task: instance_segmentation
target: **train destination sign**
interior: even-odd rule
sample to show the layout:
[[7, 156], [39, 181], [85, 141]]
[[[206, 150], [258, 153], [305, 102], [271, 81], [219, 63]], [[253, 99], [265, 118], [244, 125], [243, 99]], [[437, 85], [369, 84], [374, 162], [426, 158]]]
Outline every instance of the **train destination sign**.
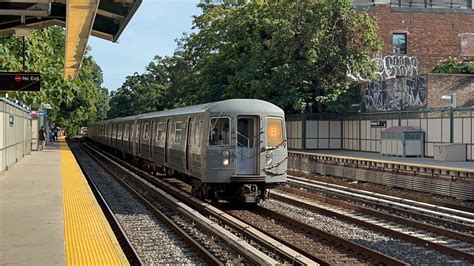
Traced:
[[26, 73], [4, 72], [0, 72], [0, 91], [40, 91], [41, 77], [40, 73]]

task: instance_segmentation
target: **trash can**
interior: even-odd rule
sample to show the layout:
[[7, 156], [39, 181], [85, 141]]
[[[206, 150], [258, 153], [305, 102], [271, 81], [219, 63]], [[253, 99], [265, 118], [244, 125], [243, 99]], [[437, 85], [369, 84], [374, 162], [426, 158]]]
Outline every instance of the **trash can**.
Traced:
[[444, 144], [434, 144], [434, 160], [439, 161], [466, 161], [466, 145], [461, 143], [446, 143]]

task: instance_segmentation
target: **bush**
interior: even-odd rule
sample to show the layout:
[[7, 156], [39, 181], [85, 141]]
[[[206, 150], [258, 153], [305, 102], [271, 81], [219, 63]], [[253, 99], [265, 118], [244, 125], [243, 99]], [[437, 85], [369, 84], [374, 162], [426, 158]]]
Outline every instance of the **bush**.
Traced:
[[438, 65], [433, 68], [433, 73], [438, 73], [457, 74], [474, 74], [474, 61], [467, 62], [463, 62], [456, 58], [448, 58], [450, 59], [443, 60], [438, 63]]

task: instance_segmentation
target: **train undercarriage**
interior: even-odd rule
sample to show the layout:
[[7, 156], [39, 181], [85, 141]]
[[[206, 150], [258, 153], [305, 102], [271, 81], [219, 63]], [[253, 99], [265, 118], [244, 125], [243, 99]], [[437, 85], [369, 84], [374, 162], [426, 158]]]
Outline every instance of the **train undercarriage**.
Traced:
[[161, 175], [178, 179], [186, 183], [191, 186], [191, 191], [192, 195], [200, 199], [215, 203], [216, 203], [220, 200], [224, 200], [233, 203], [244, 203], [255, 204], [262, 200], [268, 199], [268, 188], [272, 187], [277, 185], [269, 185], [264, 182], [244, 183], [246, 182], [214, 183], [204, 183], [197, 179], [189, 175], [177, 172], [175, 170], [161, 166], [153, 162], [129, 155], [108, 146], [99, 145], [104, 149], [109, 151], [117, 156], [154, 175]]

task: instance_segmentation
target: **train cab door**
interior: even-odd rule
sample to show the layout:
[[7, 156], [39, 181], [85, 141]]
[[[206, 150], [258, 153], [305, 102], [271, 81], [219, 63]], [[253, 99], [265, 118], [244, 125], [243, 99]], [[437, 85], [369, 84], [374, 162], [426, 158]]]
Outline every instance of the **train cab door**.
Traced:
[[194, 136], [194, 120], [193, 118], [189, 118], [188, 121], [187, 133], [186, 150], [186, 170], [188, 171], [192, 171], [192, 148]]
[[170, 134], [171, 121], [169, 118], [166, 123], [166, 128], [165, 145], [165, 163], [167, 163], [169, 162], [169, 158]]
[[257, 162], [258, 158], [257, 154], [258, 140], [258, 122], [259, 120], [257, 116], [238, 116], [237, 121], [237, 136], [236, 159], [236, 175], [257, 175]]

